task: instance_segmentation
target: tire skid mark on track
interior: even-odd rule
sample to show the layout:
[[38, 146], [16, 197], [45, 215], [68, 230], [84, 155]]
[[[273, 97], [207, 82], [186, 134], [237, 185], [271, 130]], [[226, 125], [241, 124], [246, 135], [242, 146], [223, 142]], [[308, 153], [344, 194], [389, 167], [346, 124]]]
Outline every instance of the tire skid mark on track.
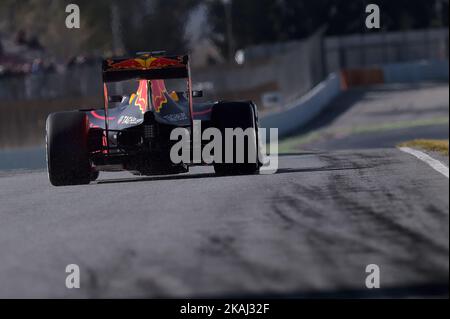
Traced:
[[[292, 182], [290, 186], [279, 190], [273, 205], [274, 216], [278, 216], [280, 227], [288, 231], [304, 232], [309, 247], [315, 247], [315, 254], [320, 255], [321, 260], [334, 264], [337, 260], [330, 257], [330, 250], [340, 251], [339, 247], [345, 247], [345, 254], [349, 250], [356, 254], [361, 253], [381, 255], [406, 266], [412, 262], [421, 260], [425, 248], [429, 254], [440, 256], [448, 253], [448, 244], [435, 240], [432, 233], [423, 233], [422, 220], [415, 218], [416, 224], [409, 224], [410, 212], [419, 209], [408, 203], [400, 194], [410, 194], [409, 196], [421, 196], [411, 185], [404, 186], [391, 190], [388, 185], [382, 185], [373, 180], [372, 169], [385, 166], [402, 165], [400, 160], [387, 158], [383, 155], [367, 155], [363, 153], [342, 157], [338, 154], [320, 157], [329, 163], [328, 185], [304, 186], [301, 180]], [[436, 261], [431, 258], [428, 265], [418, 262], [415, 271], [418, 276], [424, 271], [447, 268], [441, 261]], [[437, 208], [431, 211], [438, 219], [446, 218]], [[417, 247], [413, 253], [404, 251], [403, 247]], [[349, 177], [348, 171], [339, 171], [343, 167], [354, 169]], [[327, 214], [334, 209], [334, 214], [339, 216], [334, 221], [334, 215]], [[399, 253], [393, 253], [392, 245]], [[431, 227], [440, 227], [435, 222]], [[385, 174], [396, 174], [388, 170]], [[437, 272], [440, 277], [444, 272]], [[425, 211], [431, 207], [427, 206]]]
[[[416, 271], [419, 275], [423, 271], [428, 271], [432, 269], [443, 268], [441, 262], [433, 266], [433, 260], [425, 267], [420, 261], [426, 248], [428, 254], [440, 256], [448, 253], [448, 243], [436, 241], [434, 234], [424, 232], [422, 227], [426, 227], [421, 219], [413, 218], [416, 223], [410, 223], [411, 217], [409, 213], [423, 209], [410, 204], [408, 200], [397, 195], [402, 194], [409, 194], [420, 198], [421, 194], [415, 191], [414, 186], [409, 185], [399, 186], [395, 191], [391, 191], [388, 185], [375, 184], [370, 175], [368, 177], [362, 169], [358, 173], [360, 182], [357, 186], [358, 189], [366, 189], [371, 195], [370, 200], [366, 201], [356, 197], [347, 195], [352, 193], [353, 186], [349, 186], [355, 179], [349, 179], [345, 174], [339, 177], [338, 181], [330, 179], [330, 189], [340, 195], [336, 198], [338, 206], [346, 208], [348, 212], [354, 216], [354, 221], [358, 223], [358, 228], [362, 230], [361, 236], [370, 240], [369, 235], [376, 239], [381, 249], [389, 253], [389, 258], [394, 259], [399, 263], [407, 264], [412, 262], [416, 264]], [[405, 252], [401, 247], [415, 247], [412, 251]], [[393, 246], [401, 253], [392, 255]], [[360, 212], [364, 212], [364, 219], [357, 218]], [[377, 225], [377, 229], [373, 229], [373, 225]], [[434, 224], [432, 228], [439, 226]], [[361, 159], [366, 158], [362, 155]]]

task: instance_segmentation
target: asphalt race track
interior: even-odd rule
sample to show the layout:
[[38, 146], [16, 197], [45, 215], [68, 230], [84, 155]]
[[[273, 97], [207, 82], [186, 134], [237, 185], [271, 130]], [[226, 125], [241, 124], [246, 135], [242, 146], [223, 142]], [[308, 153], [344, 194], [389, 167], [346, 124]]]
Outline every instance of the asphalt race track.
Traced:
[[[195, 168], [189, 174], [172, 177], [135, 178], [127, 174], [103, 174], [99, 183], [86, 186], [58, 188], [51, 187], [44, 171], [0, 172], [0, 298], [27, 297], [31, 298], [66, 297], [245, 297], [260, 296], [293, 297], [389, 297], [448, 296], [449, 266], [449, 180], [414, 157], [394, 148], [341, 150], [305, 151], [280, 157], [280, 170], [274, 175], [215, 177], [210, 168]], [[368, 290], [365, 285], [366, 267], [369, 263], [379, 265], [381, 272], [381, 290]], [[81, 269], [81, 289], [68, 290], [65, 286], [67, 264], [78, 264]]]
[[[348, 290], [365, 292], [365, 266], [374, 263], [381, 267], [383, 288], [403, 288], [429, 286], [430, 290], [441, 289], [439, 285], [448, 282], [449, 217], [448, 179], [414, 158], [396, 150], [374, 150], [370, 151], [307, 154], [283, 157], [279, 173], [272, 176], [214, 177], [208, 169], [200, 169], [187, 176], [174, 178], [120, 179], [82, 187], [54, 188], [49, 186], [44, 172], [7, 176], [0, 178], [1, 196], [0, 250], [3, 256], [0, 271], [0, 297], [155, 297], [214, 296], [269, 293], [290, 295]], [[65, 289], [65, 266], [72, 263], [80, 265], [82, 272], [82, 289], [75, 291]]]

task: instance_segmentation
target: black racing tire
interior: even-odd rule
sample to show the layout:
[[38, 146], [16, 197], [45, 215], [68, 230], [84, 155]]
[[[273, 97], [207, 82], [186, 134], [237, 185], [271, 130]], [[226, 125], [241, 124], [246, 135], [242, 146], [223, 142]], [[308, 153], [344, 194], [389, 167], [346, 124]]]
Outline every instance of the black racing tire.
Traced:
[[89, 124], [87, 115], [82, 112], [62, 112], [50, 114], [46, 123], [46, 138], [47, 164], [49, 179], [53, 186], [85, 185], [90, 183], [92, 178], [92, 169], [89, 155], [88, 142], [88, 136]]
[[[250, 175], [259, 173], [258, 148], [259, 148], [257, 140], [257, 124], [255, 111], [251, 102], [230, 102], [228, 103], [218, 103], [213, 107], [211, 120], [212, 126], [220, 130], [222, 137], [223, 153], [222, 155], [222, 163], [214, 163], [215, 174], [224, 176], [229, 175]], [[236, 141], [234, 141], [233, 152], [233, 163], [225, 163], [225, 129], [227, 128], [235, 129], [240, 128], [245, 131], [249, 128], [254, 128], [254, 139], [250, 144], [254, 149], [255, 158], [249, 158], [249, 145], [246, 138], [245, 147], [245, 152], [244, 163], [238, 163], [236, 156]]]
[[100, 176], [100, 172], [98, 171], [92, 171], [91, 176], [91, 182], [92, 182], [96, 181], [99, 177]]

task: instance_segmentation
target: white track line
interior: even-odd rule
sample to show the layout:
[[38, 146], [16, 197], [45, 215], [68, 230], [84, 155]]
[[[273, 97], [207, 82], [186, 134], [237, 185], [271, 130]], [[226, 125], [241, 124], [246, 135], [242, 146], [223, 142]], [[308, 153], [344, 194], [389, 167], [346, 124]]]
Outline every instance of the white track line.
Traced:
[[404, 152], [412, 155], [424, 162], [437, 171], [446, 177], [449, 178], [449, 168], [443, 164], [439, 161], [431, 157], [425, 153], [408, 147], [401, 147], [400, 150]]

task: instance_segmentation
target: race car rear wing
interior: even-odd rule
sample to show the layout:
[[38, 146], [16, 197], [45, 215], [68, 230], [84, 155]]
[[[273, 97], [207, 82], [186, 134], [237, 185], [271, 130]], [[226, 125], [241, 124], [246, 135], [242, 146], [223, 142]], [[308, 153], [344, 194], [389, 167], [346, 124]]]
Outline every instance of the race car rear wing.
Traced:
[[144, 54], [133, 58], [111, 59], [104, 60], [102, 68], [103, 72], [103, 81], [107, 83], [136, 79], [141, 80], [151, 80], [158, 79], [162, 80], [166, 79], [185, 78], [189, 78], [189, 60], [187, 55], [183, 56], [169, 56], [165, 57], [161, 56], [154, 56], [150, 54]]

